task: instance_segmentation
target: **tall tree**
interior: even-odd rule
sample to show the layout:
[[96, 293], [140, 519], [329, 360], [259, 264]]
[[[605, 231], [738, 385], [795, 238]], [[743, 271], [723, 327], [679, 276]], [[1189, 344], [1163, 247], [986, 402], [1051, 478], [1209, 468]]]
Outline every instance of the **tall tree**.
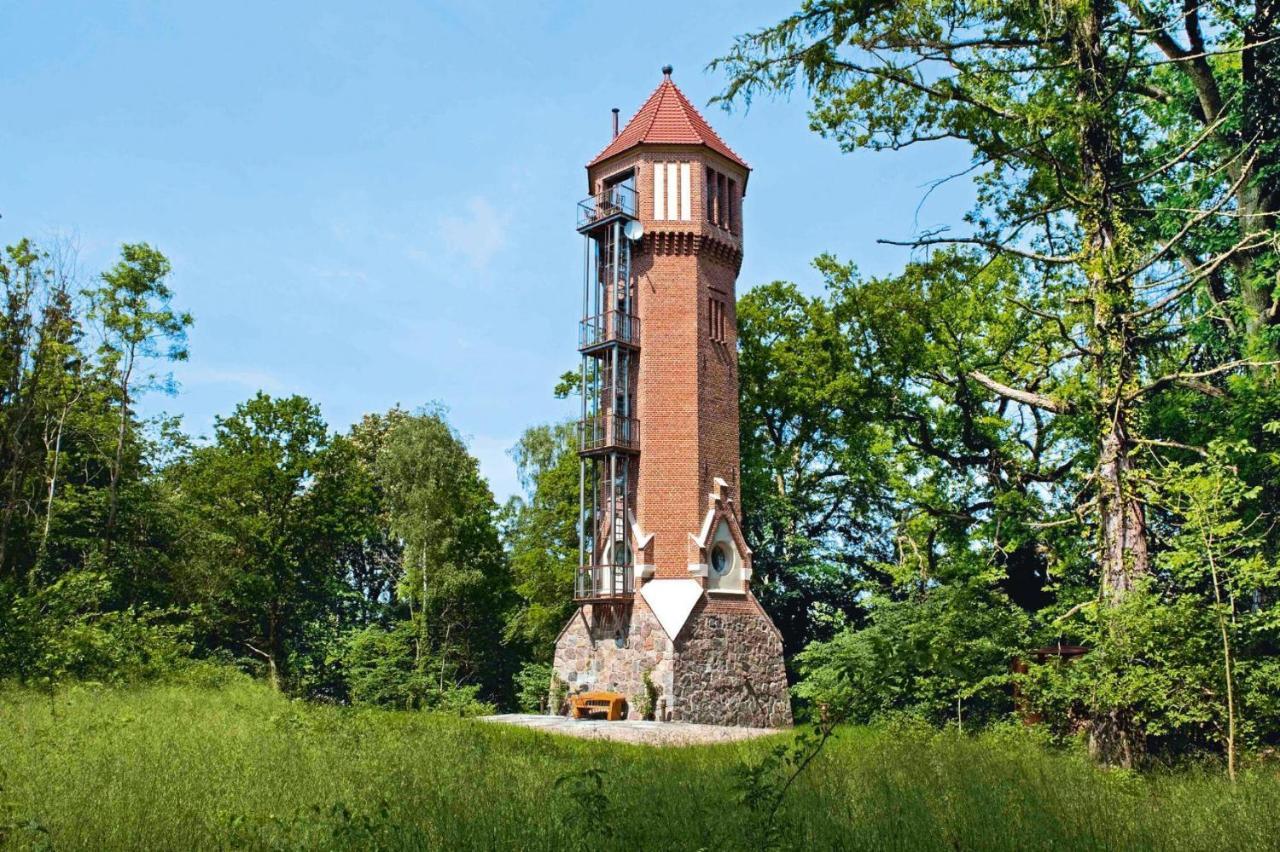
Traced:
[[[1203, 237], [1216, 226], [1236, 227], [1232, 206], [1243, 181], [1217, 162], [1200, 162], [1201, 134], [1180, 145], [1181, 125], [1161, 125], [1147, 95], [1163, 64], [1149, 25], [1130, 10], [1107, 0], [980, 5], [924, 0], [903, 3], [813, 0], [778, 25], [741, 37], [720, 65], [731, 75], [723, 100], [731, 102], [804, 84], [813, 99], [812, 124], [847, 148], [893, 149], [943, 139], [957, 139], [970, 146], [979, 194], [968, 232], [960, 237], [936, 232], [902, 242], [925, 252], [939, 245], [971, 246], [987, 257], [1018, 264], [1024, 295], [1054, 290], [1057, 300], [1032, 299], [1022, 311], [1024, 325], [1058, 336], [1063, 356], [1052, 363], [1003, 362], [990, 370], [971, 369], [966, 376], [982, 392], [1040, 412], [1040, 416], [1081, 418], [1090, 464], [1088, 506], [1095, 521], [1100, 596], [1107, 605], [1119, 605], [1151, 570], [1149, 521], [1141, 495], [1144, 454], [1171, 443], [1166, 435], [1150, 434], [1143, 412], [1154, 397], [1178, 388], [1221, 398], [1223, 377], [1261, 364], [1240, 358], [1216, 362], [1187, 335], [1220, 266], [1243, 261], [1252, 238], [1217, 245]], [[1095, 750], [1107, 760], [1130, 764], [1139, 753], [1141, 737], [1124, 706], [1097, 707], [1092, 731]], [[1198, 180], [1211, 187], [1189, 206], [1169, 196], [1171, 175]], [[1251, 147], [1231, 153], [1248, 161]]]
[[883, 486], [890, 468], [874, 376], [847, 369], [848, 348], [839, 332], [839, 320], [828, 303], [802, 295], [794, 285], [777, 282], [748, 291], [738, 305], [742, 480], [748, 539], [752, 544], [756, 591], [783, 634], [785, 651], [791, 655], [813, 640], [829, 638], [835, 628], [860, 616], [861, 581], [887, 555], [880, 550], [888, 495]]
[[261, 392], [226, 417], [216, 419], [213, 444], [197, 448], [173, 470], [172, 477], [184, 509], [187, 532], [180, 584], [186, 603], [200, 606], [207, 620], [203, 627], [211, 642], [241, 655], [251, 654], [262, 662], [273, 688], [284, 688], [291, 660], [301, 650], [307, 623], [333, 606], [337, 569], [327, 521], [334, 517], [325, 501], [332, 492], [316, 479], [323, 474], [323, 456], [329, 440], [316, 405], [299, 396], [275, 399]]
[[[0, 576], [26, 577], [29, 586], [35, 582], [36, 561], [47, 535], [57, 474], [58, 440], [71, 406], [80, 393], [78, 346], [80, 331], [64, 262], [25, 239], [6, 249], [4, 261], [0, 263], [0, 280], [4, 301], [0, 319], [0, 567]], [[33, 531], [31, 521], [43, 514], [45, 519], [39, 532]]]
[[537, 662], [550, 662], [556, 637], [573, 611], [572, 591], [578, 556], [579, 465], [576, 431], [572, 423], [539, 425], [527, 429], [511, 452], [526, 494], [524, 498], [514, 497], [505, 509], [504, 537], [508, 545], [514, 589], [521, 602], [512, 612], [506, 628], [507, 638], [527, 646], [529, 656]]
[[509, 656], [502, 644], [502, 620], [512, 603], [510, 574], [497, 532], [497, 506], [476, 460], [439, 411], [425, 411], [402, 420], [389, 432], [377, 460], [377, 473], [387, 501], [391, 531], [402, 544], [404, 567], [398, 595], [410, 605], [416, 636], [415, 661], [422, 670], [428, 667], [436, 674], [438, 691], [478, 683], [488, 695], [496, 697], [505, 691], [509, 678]]
[[145, 243], [122, 245], [121, 259], [112, 269], [102, 274], [100, 285], [86, 292], [91, 304], [90, 318], [98, 324], [101, 337], [98, 352], [98, 367], [112, 384], [117, 411], [114, 447], [108, 470], [108, 509], [103, 533], [105, 550], [110, 553], [118, 515], [120, 485], [133, 405], [140, 392], [171, 385], [171, 380], [148, 370], [154, 360], [182, 361], [187, 359], [186, 332], [192, 321], [190, 314], [177, 312], [171, 306], [172, 292], [166, 282], [172, 267], [164, 255]]

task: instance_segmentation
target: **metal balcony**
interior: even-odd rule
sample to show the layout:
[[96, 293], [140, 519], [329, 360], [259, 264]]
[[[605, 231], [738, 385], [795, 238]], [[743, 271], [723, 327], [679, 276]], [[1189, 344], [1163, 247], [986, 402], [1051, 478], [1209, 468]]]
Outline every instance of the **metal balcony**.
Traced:
[[579, 202], [577, 206], [577, 231], [584, 233], [618, 219], [636, 219], [636, 190], [621, 184], [606, 189]]
[[640, 322], [638, 317], [618, 311], [608, 311], [581, 320], [579, 332], [579, 352], [587, 353], [613, 343], [638, 348], [640, 337]]
[[602, 413], [579, 421], [580, 455], [595, 455], [616, 451], [632, 453], [639, 451], [640, 427], [636, 419], [609, 413]]
[[574, 599], [579, 602], [615, 602], [629, 600], [634, 593], [634, 574], [632, 564], [601, 563], [578, 567], [575, 579]]

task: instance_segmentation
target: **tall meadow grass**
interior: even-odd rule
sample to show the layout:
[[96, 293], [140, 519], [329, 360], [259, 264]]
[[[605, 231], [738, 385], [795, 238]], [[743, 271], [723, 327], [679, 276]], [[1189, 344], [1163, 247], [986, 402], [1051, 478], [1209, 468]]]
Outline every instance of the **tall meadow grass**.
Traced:
[[[51, 697], [24, 691], [0, 692], [0, 844], [9, 848], [102, 849], [627, 849], [758, 849], [763, 813], [740, 798], [739, 766], [759, 761], [784, 736], [746, 743], [662, 749], [591, 742], [445, 716], [307, 705], [282, 698], [251, 682], [233, 682], [219, 686], [172, 685], [129, 690], [73, 686]], [[791, 790], [780, 815], [787, 848], [918, 850], [947, 849], [1280, 849], [1280, 780], [1275, 770], [1253, 769], [1234, 787], [1207, 770], [1139, 775], [1098, 771], [1079, 755], [1052, 751], [1017, 731], [968, 737], [915, 730], [856, 729], [841, 732]]]

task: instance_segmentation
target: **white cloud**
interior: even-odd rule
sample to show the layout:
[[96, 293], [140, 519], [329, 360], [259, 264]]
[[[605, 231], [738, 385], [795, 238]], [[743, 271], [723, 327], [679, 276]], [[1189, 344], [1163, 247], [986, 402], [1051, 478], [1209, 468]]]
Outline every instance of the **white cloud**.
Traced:
[[438, 224], [438, 236], [448, 251], [463, 258], [476, 269], [485, 269], [494, 257], [506, 247], [508, 215], [500, 212], [485, 198], [477, 196], [469, 199], [462, 214], [441, 217]]
[[176, 377], [181, 384], [188, 386], [215, 385], [227, 385], [239, 387], [252, 391], [263, 390], [273, 394], [279, 394], [284, 387], [280, 379], [272, 373], [253, 369], [223, 369], [185, 364], [175, 371]]

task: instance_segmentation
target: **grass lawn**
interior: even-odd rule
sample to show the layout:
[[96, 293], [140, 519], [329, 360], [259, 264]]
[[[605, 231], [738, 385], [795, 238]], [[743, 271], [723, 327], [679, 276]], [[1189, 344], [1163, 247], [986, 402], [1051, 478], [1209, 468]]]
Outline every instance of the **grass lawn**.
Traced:
[[[294, 849], [357, 848], [402, 849], [707, 850], [759, 848], [760, 815], [739, 797], [738, 766], [758, 759], [788, 735], [738, 744], [660, 749], [586, 741], [484, 723], [422, 714], [319, 707], [281, 699], [254, 683], [219, 687], [165, 686], [123, 690], [78, 686], [49, 697], [22, 691], [0, 691], [0, 847], [65, 849]], [[1280, 777], [1275, 769], [1252, 771], [1233, 788], [1216, 774], [1185, 772], [1142, 776], [1098, 771], [1077, 755], [1051, 752], [1018, 733], [972, 737], [854, 728], [841, 733], [790, 792], [782, 817], [784, 842], [794, 849], [1280, 849]], [[574, 773], [598, 768], [601, 783]]]

